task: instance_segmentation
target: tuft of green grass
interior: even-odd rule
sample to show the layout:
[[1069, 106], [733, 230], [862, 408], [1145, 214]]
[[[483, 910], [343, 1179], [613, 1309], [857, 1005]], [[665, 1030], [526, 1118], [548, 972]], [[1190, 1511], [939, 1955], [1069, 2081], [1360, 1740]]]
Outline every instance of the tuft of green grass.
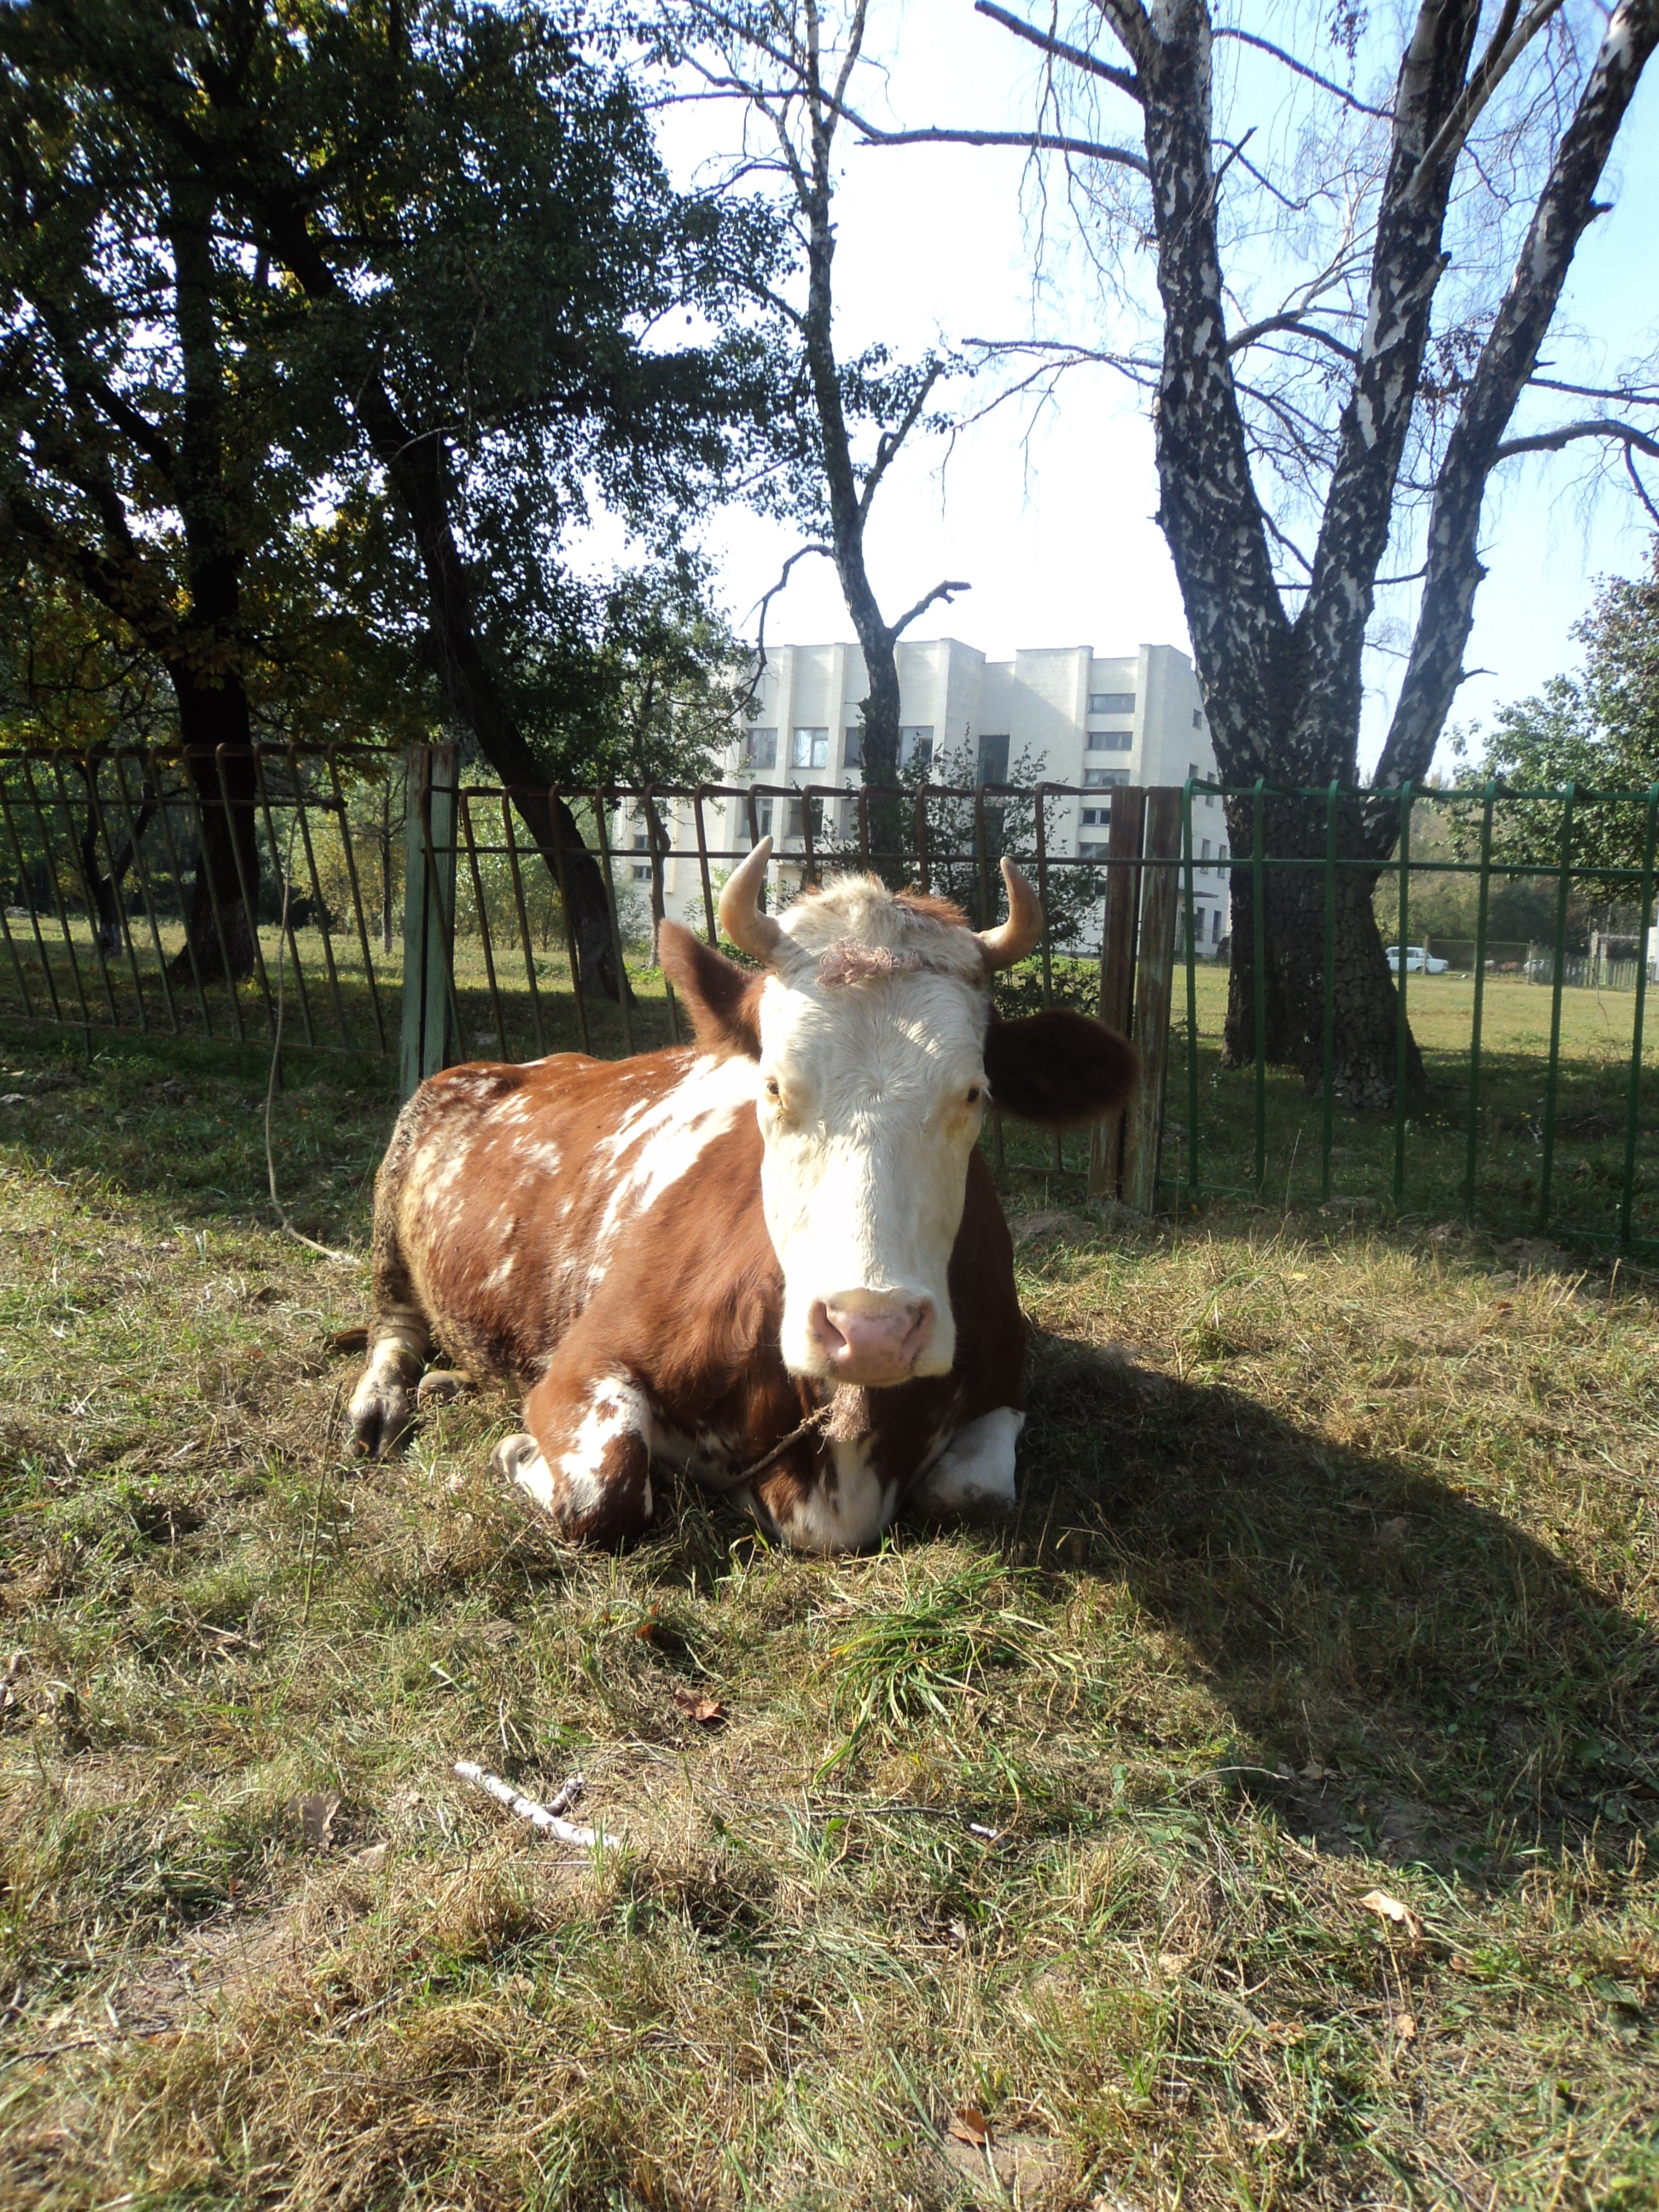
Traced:
[[[1659, 1817], [1659, 1337], [1650, 1277], [1457, 1228], [1257, 1209], [1157, 1224], [1050, 1212], [1020, 1247], [1020, 1298], [1035, 1324], [1018, 1516], [1001, 1531], [902, 1532], [871, 1557], [823, 1562], [781, 1555], [698, 1493], [676, 1495], [646, 1540], [618, 1559], [561, 1547], [484, 1471], [514, 1407], [493, 1395], [443, 1407], [399, 1463], [365, 1469], [338, 1451], [362, 1277], [282, 1237], [264, 1204], [263, 1069], [154, 1043], [77, 1060], [0, 1036], [0, 2203], [27, 2206], [820, 2207], [1639, 2207], [1659, 2199], [1659, 1915], [1651, 1854]], [[358, 1252], [392, 1102], [377, 1074], [296, 1055], [276, 1110], [283, 1199], [309, 1234]], [[544, 1796], [573, 1770], [623, 1844], [588, 1855], [548, 1845], [453, 1776], [471, 1757]], [[988, 2152], [949, 2134], [969, 2106], [989, 2118]], [[699, 1724], [675, 1692], [716, 1698], [725, 1719]], [[1011, 1168], [1012, 1212], [1042, 1189]]]

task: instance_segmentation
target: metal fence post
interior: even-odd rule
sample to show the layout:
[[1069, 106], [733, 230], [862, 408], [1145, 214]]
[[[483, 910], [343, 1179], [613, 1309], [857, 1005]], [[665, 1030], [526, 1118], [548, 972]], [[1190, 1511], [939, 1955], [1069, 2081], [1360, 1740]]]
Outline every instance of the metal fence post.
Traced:
[[406, 757], [404, 933], [400, 1050], [400, 1095], [407, 1100], [423, 1079], [447, 1065], [450, 1036], [447, 946], [444, 936], [454, 908], [457, 848], [455, 816], [459, 749], [452, 743], [410, 746]]
[[1148, 791], [1143, 861], [1144, 891], [1134, 995], [1134, 1042], [1140, 1057], [1140, 1079], [1126, 1115], [1122, 1182], [1124, 1205], [1146, 1214], [1156, 1206], [1172, 989], [1182, 831], [1182, 790], [1178, 787], [1159, 787]]
[[[1141, 787], [1119, 787], [1110, 796], [1098, 1001], [1099, 1019], [1121, 1034], [1129, 1036], [1133, 1019], [1134, 964], [1139, 909], [1140, 856], [1146, 797]], [[1121, 1111], [1091, 1126], [1088, 1191], [1094, 1197], [1115, 1195], [1120, 1175], [1123, 1115]]]

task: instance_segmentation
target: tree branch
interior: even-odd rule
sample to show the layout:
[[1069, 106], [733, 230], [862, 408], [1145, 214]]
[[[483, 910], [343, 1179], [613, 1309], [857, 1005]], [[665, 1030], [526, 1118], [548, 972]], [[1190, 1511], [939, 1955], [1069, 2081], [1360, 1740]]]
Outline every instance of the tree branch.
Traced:
[[1212, 38], [1245, 44], [1269, 54], [1299, 76], [1310, 81], [1357, 112], [1383, 121], [1392, 121], [1391, 111], [1372, 106], [1309, 66], [1272, 41], [1253, 33], [1232, 27], [1218, 26], [1212, 30]]
[[1020, 147], [1030, 151], [1057, 151], [1127, 167], [1145, 177], [1150, 173], [1145, 155], [1124, 148], [1110, 146], [1098, 142], [1042, 132], [1031, 133], [931, 127], [890, 132], [860, 123], [864, 143], [882, 147], [922, 143], [952, 143], [981, 147]]
[[929, 396], [943, 372], [943, 362], [933, 362], [916, 393], [895, 430], [883, 432], [878, 438], [876, 456], [860, 492], [858, 508], [861, 517], [867, 518], [875, 493], [892, 461], [923, 411]]
[[1407, 198], [1420, 198], [1449, 155], [1454, 159], [1496, 89], [1528, 46], [1561, 8], [1564, 0], [1539, 0], [1517, 25], [1518, 0], [1506, 0], [1505, 9], [1485, 55], [1422, 155], [1407, 191]]
[[1286, 311], [1244, 327], [1227, 339], [1226, 350], [1229, 356], [1243, 350], [1263, 337], [1279, 331], [1293, 331], [1314, 339], [1352, 365], [1359, 359], [1356, 350], [1319, 326], [1306, 320], [1302, 313]]
[[962, 580], [945, 580], [937, 585], [889, 627], [889, 635], [896, 641], [905, 629], [935, 602], [943, 599], [948, 604], [954, 595], [972, 588], [971, 583]]
[[1143, 96], [1139, 79], [1132, 73], [1104, 63], [1084, 49], [1039, 30], [988, 0], [975, 0], [975, 10], [1042, 52], [1103, 81], [1139, 102]]
[[765, 622], [771, 602], [786, 588], [792, 569], [800, 559], [812, 556], [819, 556], [835, 561], [834, 547], [815, 541], [799, 548], [785, 561], [776, 582], [764, 592], [751, 611], [757, 613], [756, 685], [767, 664], [765, 647]]
[[1651, 459], [1659, 459], [1659, 439], [1635, 426], [1611, 418], [1589, 418], [1550, 430], [1503, 441], [1492, 450], [1493, 464], [1523, 453], [1560, 451], [1571, 442], [1591, 437], [1607, 438], [1622, 443], [1627, 451], [1635, 450]]

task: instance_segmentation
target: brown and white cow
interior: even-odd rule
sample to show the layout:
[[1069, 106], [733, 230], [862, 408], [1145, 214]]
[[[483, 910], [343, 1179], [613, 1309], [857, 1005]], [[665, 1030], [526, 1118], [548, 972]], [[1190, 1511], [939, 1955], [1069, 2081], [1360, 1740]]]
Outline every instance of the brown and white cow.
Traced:
[[828, 1552], [872, 1542], [903, 1508], [935, 1516], [1002, 1510], [1012, 1503], [1024, 1343], [1008, 1232], [977, 1141], [987, 1103], [1053, 1126], [1091, 1119], [1122, 1103], [1134, 1076], [1133, 1048], [1110, 1030], [1068, 1012], [1005, 1022], [993, 1012], [989, 974], [1029, 953], [1041, 932], [1041, 911], [1027, 880], [1006, 860], [1009, 921], [976, 934], [953, 906], [849, 875], [798, 899], [779, 921], [757, 907], [771, 845], [764, 840], [733, 874], [720, 902], [725, 931], [763, 970], [743, 969], [675, 925], [662, 926], [659, 956], [692, 1019], [698, 1043], [611, 1063], [565, 1054], [525, 1066], [470, 1064], [431, 1078], [403, 1111], [376, 1183], [371, 1354], [349, 1408], [358, 1448], [379, 1453], [402, 1437], [434, 1342], [470, 1372], [523, 1385], [525, 1431], [501, 1443], [493, 1460], [574, 1538], [613, 1543], [642, 1529], [653, 1515], [653, 1462], [672, 1463], [795, 1547]]

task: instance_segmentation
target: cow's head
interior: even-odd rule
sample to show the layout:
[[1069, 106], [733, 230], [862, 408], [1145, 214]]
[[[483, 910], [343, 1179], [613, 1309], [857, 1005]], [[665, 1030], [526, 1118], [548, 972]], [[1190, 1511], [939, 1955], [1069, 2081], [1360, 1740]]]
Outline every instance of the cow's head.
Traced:
[[1005, 859], [1009, 920], [979, 933], [947, 902], [889, 889], [873, 877], [844, 876], [797, 900], [779, 921], [757, 905], [771, 848], [763, 839], [725, 884], [719, 911], [727, 936], [765, 968], [757, 978], [672, 923], [661, 927], [659, 956], [706, 1046], [758, 1062], [764, 1218], [785, 1278], [781, 1349], [793, 1373], [880, 1387], [951, 1370], [957, 1342], [946, 1275], [964, 1206], [968, 1164], [988, 1104], [1055, 1127], [1091, 1120], [1121, 1104], [1134, 1079], [1133, 1048], [1103, 1025], [1064, 1011], [1006, 1022], [994, 1015], [989, 976], [1031, 951], [1042, 932], [1041, 908], [1027, 879]]

